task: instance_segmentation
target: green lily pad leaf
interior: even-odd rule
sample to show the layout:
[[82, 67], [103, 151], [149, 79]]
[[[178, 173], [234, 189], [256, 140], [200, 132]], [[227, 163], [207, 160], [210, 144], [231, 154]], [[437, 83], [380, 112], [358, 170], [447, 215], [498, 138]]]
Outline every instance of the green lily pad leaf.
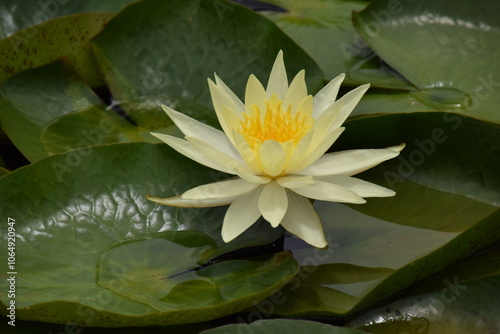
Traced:
[[426, 0], [418, 3], [414, 2], [402, 5], [388, 0], [373, 2], [362, 11], [353, 15], [354, 25], [360, 34], [377, 54], [421, 91], [413, 95], [436, 110], [451, 110], [492, 122], [500, 122], [500, 113], [498, 109], [500, 98], [498, 93], [500, 70], [498, 58], [499, 23], [497, 19], [500, 8], [500, 4], [496, 2], [475, 6], [473, 11], [468, 1], [455, 6], [455, 2]]
[[241, 98], [249, 75], [254, 74], [263, 82], [267, 79], [278, 51], [283, 50], [288, 73], [290, 77], [302, 69], [306, 69], [309, 90], [313, 93], [322, 87], [323, 73], [309, 56], [269, 20], [241, 5], [217, 0], [175, 1], [145, 0], [131, 5], [115, 16], [101, 33], [93, 39], [96, 55], [114, 99], [118, 101], [133, 121], [149, 128], [164, 127], [163, 123], [169, 121], [159, 106], [164, 104], [193, 117], [193, 104], [200, 104], [212, 110], [212, 105], [206, 79], [214, 77], [214, 71]]
[[284, 319], [272, 319], [268, 320], [259, 320], [249, 324], [244, 323], [227, 325], [213, 329], [211, 329], [201, 332], [203, 334], [228, 334], [251, 333], [274, 333], [278, 334], [301, 333], [334, 334], [362, 334], [366, 332], [360, 330], [348, 328], [343, 328], [312, 321]]
[[[500, 322], [498, 318], [498, 311], [500, 307], [498, 286], [500, 282], [499, 262], [500, 250], [497, 246], [495, 250], [487, 252], [458, 265], [417, 287], [410, 292], [394, 301], [369, 311], [349, 322], [347, 326], [359, 328], [370, 332], [387, 334], [404, 332], [409, 333], [416, 333], [423, 332], [433, 334], [443, 333], [443, 328], [448, 332], [460, 334], [477, 333], [492, 333], [500, 329]], [[484, 275], [475, 276], [479, 272]]]
[[[258, 262], [233, 260], [213, 264], [197, 271], [198, 277], [194, 278], [182, 271], [193, 263], [199, 264], [231, 251], [245, 247], [267, 244], [276, 240], [282, 233], [282, 228], [274, 229], [266, 222], [260, 221], [229, 244], [224, 243], [220, 234], [225, 208], [189, 209], [161, 206], [146, 200], [146, 194], [162, 196], [175, 195], [194, 186], [227, 178], [183, 157], [163, 144], [134, 143], [97, 146], [50, 156], [0, 178], [1, 215], [15, 219], [16, 243], [16, 306], [18, 319], [33, 320], [62, 323], [69, 322], [84, 326], [137, 326], [202, 321], [249, 307], [256, 301], [267, 297], [295, 274], [297, 266], [289, 253], [278, 253], [275, 258]], [[126, 280], [130, 277], [143, 282], [174, 275], [181, 274], [171, 279], [182, 281], [170, 290], [171, 297], [184, 305], [183, 316], [175, 311], [165, 313], [163, 306], [173, 302], [166, 296], [157, 296], [161, 311], [150, 306], [151, 302], [137, 301], [137, 295], [146, 292]], [[193, 306], [203, 302], [186, 293], [191, 285], [210, 301], [210, 306]], [[176, 259], [186, 256], [185, 251], [195, 258], [189, 263], [184, 259], [176, 268], [168, 254], [175, 254]], [[120, 294], [110, 285], [111, 280], [135, 291]], [[243, 273], [238, 288], [228, 283], [236, 272]], [[2, 224], [2, 246], [7, 246], [7, 224]], [[192, 234], [171, 237], [168, 231], [179, 231]], [[127, 273], [117, 278], [117, 265]], [[7, 283], [5, 273], [1, 277], [3, 290]], [[5, 294], [1, 300], [5, 306], [9, 302]], [[219, 296], [212, 293], [213, 286], [217, 287]], [[155, 242], [159, 234], [166, 240]], [[0, 259], [6, 263], [7, 252]], [[200, 238], [200, 232], [208, 236]], [[199, 231], [194, 237], [192, 231]]]
[[[15, 145], [31, 162], [51, 154], [61, 153], [73, 149], [96, 145], [123, 142], [159, 142], [150, 133], [129, 122], [105, 106], [95, 93], [79, 78], [70, 65], [63, 61], [58, 61], [35, 69], [22, 72], [8, 79], [0, 91], [0, 117], [3, 129]], [[176, 133], [175, 129], [171, 127], [169, 132]]]
[[3, 167], [0, 167], [0, 176], [6, 175], [6, 174], [10, 173], [10, 171]]
[[[377, 117], [362, 117], [346, 123], [347, 130], [336, 144], [336, 150], [369, 147], [383, 147], [402, 142], [408, 143], [400, 156], [360, 175], [359, 178], [396, 190], [395, 197], [369, 199], [366, 204], [349, 206], [336, 203], [316, 201], [315, 206], [323, 222], [330, 249], [321, 251], [311, 248], [293, 238], [285, 238], [285, 248], [292, 249], [301, 266], [299, 274], [289, 283], [284, 292], [287, 302], [276, 306], [273, 312], [281, 316], [327, 315], [344, 316], [366, 308], [432, 275], [480, 250], [500, 242], [498, 221], [500, 217], [500, 161], [498, 157], [500, 145], [500, 131], [494, 125], [454, 114], [428, 113], [395, 114]], [[375, 139], [373, 129], [379, 129]], [[460, 154], [456, 153], [456, 147], [460, 147]]]
[[0, 39], [7, 37], [22, 29], [31, 28], [25, 31], [24, 38], [32, 38], [34, 33], [38, 28], [31, 27], [46, 21], [56, 17], [85, 12], [116, 12], [135, 0], [125, 0], [103, 1], [96, 0], [80, 1], [56, 0], [48, 0], [44, 1], [34, 0], [26, 0], [21, 3], [15, 0], [5, 0], [0, 3], [0, 15], [3, 19], [0, 23]]
[[354, 84], [359, 84], [370, 83], [372, 87], [403, 90], [410, 91], [415, 90], [415, 87], [397, 72], [380, 59], [375, 53], [372, 52], [363, 57], [356, 57], [351, 60], [348, 68], [346, 71], [346, 83]]
[[404, 89], [413, 89], [410, 84], [389, 67], [378, 62], [379, 58], [374, 54], [354, 29], [351, 19], [352, 12], [362, 10], [370, 2], [360, 1], [332, 1], [318, 0], [303, 2], [288, 0], [268, 0], [267, 2], [282, 7], [287, 12], [262, 12], [265, 16], [271, 19], [313, 57], [325, 73], [328, 80], [332, 79], [341, 73], [346, 73], [345, 83], [349, 84], [370, 82], [373, 86]]
[[394, 114], [429, 111], [435, 111], [436, 109], [424, 103], [415, 97], [412, 93], [404, 92], [405, 93], [383, 94], [377, 94], [379, 93], [365, 95], [358, 104], [351, 115], [352, 120], [353, 119], [366, 116], [376, 116], [388, 114]]
[[0, 83], [4, 81], [9, 77], [21, 71], [47, 64], [61, 57], [67, 58], [74, 66], [78, 74], [92, 86], [102, 85], [103, 81], [93, 57], [89, 40], [97, 34], [112, 17], [114, 13], [83, 13], [54, 19], [20, 31], [10, 37], [0, 41], [0, 55], [3, 59], [0, 69]]
[[303, 48], [308, 52], [324, 71], [327, 79], [331, 80], [339, 74], [345, 73], [352, 58], [368, 55], [371, 51], [357, 33], [352, 25], [351, 17], [352, 11], [359, 11], [366, 7], [369, 2], [363, 1], [332, 1], [318, 0], [303, 2], [299, 2], [291, 0], [268, 0], [264, 2], [274, 4], [286, 10], [286, 12], [264, 12], [263, 14], [271, 19]]

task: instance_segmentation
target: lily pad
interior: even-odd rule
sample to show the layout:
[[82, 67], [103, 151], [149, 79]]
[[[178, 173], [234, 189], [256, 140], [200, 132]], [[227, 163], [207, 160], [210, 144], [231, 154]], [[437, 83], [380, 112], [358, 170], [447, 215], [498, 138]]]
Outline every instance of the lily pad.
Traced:
[[244, 323], [228, 325], [208, 330], [202, 332], [202, 334], [228, 334], [251, 333], [259, 332], [260, 333], [274, 333], [278, 334], [299, 333], [333, 334], [362, 334], [367, 332], [349, 328], [342, 328], [316, 322], [301, 320], [279, 319], [273, 319], [271, 320], [259, 320], [249, 324]]
[[[228, 245], [223, 242], [220, 233], [225, 208], [197, 209], [184, 209], [161, 206], [145, 200], [147, 193], [162, 196], [174, 195], [194, 186], [228, 177], [209, 170], [183, 157], [164, 145], [135, 143], [98, 146], [87, 149], [70, 151], [64, 154], [50, 156], [0, 178], [1, 214], [15, 220], [16, 242], [16, 306], [18, 319], [64, 323], [69, 322], [84, 326], [134, 326], [168, 324], [202, 321], [241, 310], [268, 296], [293, 276], [298, 268], [290, 254], [280, 253], [265, 261], [228, 260], [198, 268], [217, 256], [243, 247], [267, 244], [276, 240], [282, 233], [282, 228], [275, 229], [262, 220]], [[159, 296], [148, 290], [148, 286], [165, 288], [165, 296]], [[7, 224], [2, 224], [2, 246], [7, 244]], [[178, 303], [175, 309], [166, 312], [167, 305]], [[2, 289], [6, 287], [6, 274], [2, 273]], [[134, 281], [146, 281], [152, 284], [138, 286]], [[5, 294], [1, 300], [5, 306], [9, 302]], [[173, 254], [182, 261], [173, 261], [169, 254]], [[198, 299], [185, 291], [197, 292]], [[2, 261], [6, 262], [7, 253], [3, 252]], [[128, 289], [120, 290], [115, 287], [124, 286]], [[192, 272], [184, 272], [189, 269], [200, 269]]]
[[[2, 19], [0, 22], [0, 39], [7, 37], [20, 30], [44, 23], [48, 20], [61, 16], [86, 12], [114, 12], [118, 11], [135, 0], [125, 0], [103, 1], [96, 0], [80, 1], [56, 0], [48, 0], [44, 1], [34, 0], [26, 0], [21, 3], [15, 0], [5, 0], [0, 3], [0, 16]], [[30, 37], [34, 30], [25, 31], [30, 34], [24, 37]]]
[[[369, 199], [367, 203], [359, 206], [317, 201], [315, 206], [323, 221], [330, 248], [322, 251], [311, 248], [292, 237], [285, 239], [285, 248], [293, 249], [302, 271], [284, 289], [285, 302], [274, 306], [272, 313], [282, 316], [344, 316], [361, 310], [390, 296], [480, 250], [499, 242], [500, 196], [499, 161], [496, 157], [500, 146], [500, 133], [496, 126], [469, 118], [447, 113], [413, 113], [359, 118], [348, 122], [346, 132], [335, 146], [339, 149], [388, 146], [392, 143], [406, 142], [407, 146], [399, 157], [359, 176], [363, 179], [394, 189], [397, 196], [380, 199]], [[372, 129], [383, 129], [374, 139]], [[459, 156], [453, 149], [457, 147], [462, 148]]]
[[435, 1], [429, 0], [400, 4], [391, 0], [373, 2], [362, 11], [353, 15], [354, 26], [372, 49], [391, 66], [420, 90], [413, 95], [436, 110], [454, 111], [496, 123], [500, 122], [500, 113], [498, 109], [500, 99], [498, 78], [500, 74], [499, 53], [499, 23], [497, 19], [500, 9], [500, 3], [494, 1], [478, 4], [468, 1], [458, 3], [451, 1]]
[[286, 12], [262, 12], [266, 16], [273, 20], [278, 26], [311, 55], [324, 71], [328, 80], [332, 79], [341, 73], [346, 73], [345, 83], [349, 84], [370, 82], [373, 86], [391, 88], [410, 89], [414, 87], [392, 69], [383, 63], [378, 58], [354, 29], [351, 18], [353, 11], [360, 11], [370, 3], [365, 1], [342, 1], [336, 0], [332, 1], [318, 0], [303, 2], [291, 0], [267, 0], [266, 2], [285, 8]]
[[109, 143], [141, 141], [158, 142], [149, 132], [145, 131], [124, 119], [104, 105], [97, 95], [77, 75], [70, 64], [63, 61], [57, 61], [51, 64], [17, 74], [6, 81], [0, 91], [0, 118], [4, 130], [15, 145], [31, 162], [51, 154], [60, 153], [73, 149]]
[[193, 110], [193, 105], [201, 104], [211, 109], [212, 105], [206, 79], [213, 78], [214, 71], [238, 96], [242, 97], [249, 74], [255, 74], [262, 82], [266, 80], [278, 51], [283, 50], [290, 78], [302, 69], [306, 69], [309, 89], [313, 94], [322, 87], [323, 74], [314, 61], [286, 35], [269, 20], [238, 4], [216, 0], [200, 0], [192, 1], [176, 0], [165, 2], [161, 0], [145, 0], [129, 6], [113, 18], [102, 32], [93, 39], [97, 58], [113, 98], [117, 100], [133, 121], [144, 126], [148, 124], [150, 128], [161, 127], [168, 119], [159, 106], [163, 103], [192, 117], [197, 115]]
[[500, 251], [497, 246], [497, 249], [487, 252], [458, 265], [435, 277], [429, 281], [412, 289], [410, 293], [396, 301], [385, 304], [358, 317], [348, 323], [348, 327], [356, 327], [370, 332], [387, 334], [404, 332], [409, 333], [420, 333], [439, 334], [445, 331], [459, 334], [478, 333], [494, 333], [500, 329], [500, 320], [497, 313], [500, 308], [498, 285], [500, 281], [499, 269]]
[[0, 41], [0, 55], [2, 62], [0, 69], [0, 83], [9, 77], [21, 71], [47, 64], [61, 57], [65, 57], [68, 61], [72, 62], [78, 74], [92, 86], [102, 85], [103, 81], [93, 57], [89, 40], [97, 34], [112, 17], [114, 13], [83, 13], [54, 19], [22, 30], [7, 38]]

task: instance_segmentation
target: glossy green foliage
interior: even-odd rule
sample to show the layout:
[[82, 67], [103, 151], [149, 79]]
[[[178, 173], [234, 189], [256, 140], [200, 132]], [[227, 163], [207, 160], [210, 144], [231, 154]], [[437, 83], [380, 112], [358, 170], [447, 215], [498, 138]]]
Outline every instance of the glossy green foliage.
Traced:
[[[225, 244], [219, 235], [225, 208], [190, 210], [160, 206], [146, 200], [146, 194], [165, 195], [225, 177], [213, 173], [162, 145], [137, 143], [94, 147], [82, 150], [76, 150], [46, 158], [1, 178], [0, 189], [2, 200], [1, 215], [15, 220], [16, 271], [20, 273], [16, 282], [16, 305], [18, 318], [63, 323], [70, 321], [82, 326], [96, 326], [117, 327], [133, 325], [172, 324], [207, 320], [246, 308], [267, 297], [295, 274], [297, 267], [290, 253], [280, 253], [265, 261], [233, 260], [217, 262], [198, 269], [216, 256], [244, 247], [273, 242], [281, 233], [281, 229], [273, 229], [265, 222], [258, 223], [246, 233], [231, 243]], [[2, 246], [8, 243], [7, 224], [2, 224]], [[2, 273], [2, 290], [8, 287], [7, 275]], [[8, 262], [5, 251], [0, 258], [3, 263]], [[2, 304], [8, 305], [7, 295], [2, 295]]]

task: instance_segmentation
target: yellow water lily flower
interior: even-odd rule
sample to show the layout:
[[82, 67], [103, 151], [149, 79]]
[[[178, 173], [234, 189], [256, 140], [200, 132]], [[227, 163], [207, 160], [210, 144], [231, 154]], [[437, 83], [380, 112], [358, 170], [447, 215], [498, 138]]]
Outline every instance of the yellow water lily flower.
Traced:
[[185, 139], [158, 133], [151, 133], [180, 153], [203, 165], [236, 176], [229, 179], [196, 187], [180, 195], [167, 198], [148, 196], [148, 200], [165, 205], [184, 207], [210, 207], [230, 204], [223, 222], [222, 239], [228, 243], [242, 233], [262, 216], [274, 227], [281, 226], [315, 247], [322, 248], [327, 246], [321, 222], [309, 199], [359, 204], [365, 202], [364, 197], [387, 197], [395, 194], [392, 190], [352, 177], [386, 160], [396, 157], [403, 148], [404, 144], [383, 149], [363, 149], [325, 153], [345, 129], [341, 126], [369, 87], [368, 83], [356, 88], [336, 101], [336, 96], [345, 75], [340, 75], [331, 81], [313, 97], [307, 94], [304, 70], [300, 71], [289, 85], [282, 54], [280, 50], [272, 68], [266, 90], [254, 75], [250, 76], [247, 83], [244, 104], [215, 74], [215, 83], [208, 79], [213, 105], [223, 132], [195, 120], [166, 106], [161, 106], [185, 136]]

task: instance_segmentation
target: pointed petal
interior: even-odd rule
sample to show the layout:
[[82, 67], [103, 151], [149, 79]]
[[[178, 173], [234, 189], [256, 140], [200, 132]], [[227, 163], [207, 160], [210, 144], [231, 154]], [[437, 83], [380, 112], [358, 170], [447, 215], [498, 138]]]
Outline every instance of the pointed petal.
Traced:
[[299, 103], [307, 96], [307, 89], [305, 79], [305, 71], [301, 70], [295, 77], [291, 83], [285, 96], [283, 104], [285, 111], [288, 109], [288, 105], [292, 105], [292, 114], [296, 111]]
[[[313, 99], [312, 95], [307, 95], [309, 96], [304, 97], [299, 103], [296, 110], [300, 110], [301, 114], [308, 114], [312, 116], [313, 106]], [[312, 120], [314, 119], [310, 118], [311, 121], [314, 121]]]
[[221, 89], [232, 101], [236, 109], [234, 110], [238, 113], [244, 112], [245, 108], [243, 103], [242, 102], [226, 84], [214, 73], [215, 78], [216, 82], [216, 85], [221, 88]]
[[317, 119], [329, 108], [333, 105], [337, 96], [340, 87], [345, 77], [344, 72], [333, 79], [314, 96], [314, 105], [313, 118]]
[[198, 151], [203, 152], [204, 155], [213, 161], [217, 161], [219, 165], [223, 166], [226, 170], [230, 170], [232, 175], [237, 173], [234, 171], [240, 171], [250, 173], [252, 173], [252, 171], [248, 165], [238, 156], [236, 156], [230, 151], [224, 151], [219, 148], [214, 146], [210, 143], [204, 140], [194, 137], [186, 137], [186, 140], [195, 147]]
[[206, 199], [196, 200], [182, 199], [180, 195], [166, 198], [156, 197], [157, 196], [146, 195], [147, 199], [151, 201], [159, 204], [177, 207], [185, 207], [192, 208], [201, 207], [199, 208], [206, 207], [213, 207], [227, 205], [233, 202], [235, 198]]
[[281, 143], [273, 140], [266, 140], [262, 145], [260, 149], [259, 156], [259, 160], [263, 173], [271, 177], [274, 177], [279, 175], [285, 171], [286, 162], [286, 156], [285, 151]]
[[390, 189], [362, 180], [353, 177], [342, 175], [331, 175], [327, 176], [319, 176], [314, 179], [336, 184], [340, 186], [348, 189], [356, 193], [361, 197], [390, 197], [395, 195], [394, 191]]
[[235, 174], [233, 170], [211, 159], [201, 152], [190, 143], [188, 141], [172, 136], [159, 133], [150, 133], [154, 136], [161, 140], [168, 145], [181, 154], [201, 164], [206, 166], [226, 173]]
[[291, 174], [295, 171], [299, 170], [298, 166], [302, 164], [304, 157], [307, 156], [311, 146], [311, 142], [314, 135], [314, 128], [302, 138], [297, 145], [293, 149], [289, 157], [289, 161], [288, 161], [286, 169], [285, 174]]
[[266, 92], [269, 97], [276, 94], [280, 100], [283, 100], [287, 91], [288, 87], [288, 82], [287, 75], [283, 59], [283, 52], [280, 50], [273, 65], [268, 82]]
[[312, 164], [320, 158], [333, 144], [342, 133], [346, 129], [342, 127], [343, 128], [337, 128], [331, 131], [325, 136], [323, 141], [318, 144], [320, 145], [312, 149], [312, 144], [310, 148], [310, 153], [304, 157], [302, 161], [297, 165], [296, 170], [290, 171], [290, 173], [295, 173], [303, 175], [302, 170], [306, 167]]
[[[233, 129], [232, 133], [232, 137], [234, 141], [235, 146], [240, 155], [243, 159], [253, 171], [260, 173], [261, 168], [257, 159], [256, 154], [250, 147], [246, 141], [240, 133]], [[254, 172], [249, 174], [255, 174]]]
[[[162, 105], [163, 109], [174, 122], [178, 128], [182, 131], [185, 136], [196, 137], [203, 140], [211, 142], [213, 146], [220, 148], [222, 150], [232, 152], [232, 156], [238, 156], [237, 150], [230, 141], [227, 135], [223, 132], [187, 116], [168, 107], [169, 106]], [[227, 107], [223, 109], [227, 110]]]
[[230, 206], [225, 216], [221, 232], [223, 240], [227, 243], [231, 241], [251, 226], [261, 215], [258, 206], [258, 200], [263, 186], [262, 186], [254, 190], [235, 199]]
[[307, 176], [303, 176], [289, 175], [291, 176], [287, 176], [281, 177], [276, 180], [279, 185], [285, 188], [293, 189], [308, 186], [314, 185], [315, 181], [313, 177], [311, 176], [305, 175]]
[[234, 104], [233, 99], [225, 93], [223, 89], [215, 84], [212, 80], [208, 79], [208, 83], [215, 112], [223, 130], [226, 134], [230, 132], [230, 128], [224, 115], [224, 107], [229, 108], [233, 113], [236, 117], [240, 117], [241, 112], [238, 110], [238, 106]]
[[323, 142], [326, 135], [334, 129], [333, 125], [335, 122], [342, 109], [342, 103], [335, 103], [318, 118], [314, 124], [314, 135], [311, 142], [311, 148], [318, 146], [322, 142]]
[[309, 199], [303, 197], [295, 194], [291, 191], [287, 191], [288, 199], [289, 203], [287, 212], [281, 223], [281, 224], [286, 230], [300, 238], [311, 245], [318, 248], [325, 248], [328, 244], [325, 238], [322, 225], [319, 217]]
[[252, 74], [249, 78], [247, 82], [245, 94], [245, 112], [250, 114], [252, 109], [252, 105], [256, 105], [259, 109], [262, 116], [266, 112], [267, 108], [265, 102], [268, 98], [267, 94], [264, 88], [258, 79]]
[[311, 186], [290, 189], [294, 192], [305, 197], [320, 200], [344, 203], [361, 204], [367, 202], [354, 192], [350, 190], [335, 184], [319, 180], [315, 180], [315, 184]]
[[199, 186], [191, 189], [187, 191], [181, 195], [182, 199], [192, 199], [197, 200], [204, 199], [231, 198], [239, 196], [252, 190], [258, 187], [261, 184], [255, 183], [251, 183], [242, 179], [238, 178], [236, 179], [232, 179], [220, 181], [204, 185]]
[[364, 85], [360, 86], [344, 95], [336, 103], [342, 103], [342, 109], [333, 126], [334, 127], [340, 127], [351, 113], [360, 100], [364, 94], [370, 87], [369, 83]]
[[393, 158], [399, 155], [399, 152], [404, 148], [404, 144], [400, 145], [382, 149], [365, 149], [349, 150], [325, 154], [314, 163], [300, 171], [299, 174], [316, 176], [317, 175], [331, 175], [336, 174], [353, 175], [359, 173], [375, 166], [385, 161]]
[[278, 185], [274, 180], [264, 186], [258, 201], [258, 206], [260, 211], [262, 215], [274, 228], [278, 226], [286, 213], [288, 204], [288, 200], [285, 189]]

